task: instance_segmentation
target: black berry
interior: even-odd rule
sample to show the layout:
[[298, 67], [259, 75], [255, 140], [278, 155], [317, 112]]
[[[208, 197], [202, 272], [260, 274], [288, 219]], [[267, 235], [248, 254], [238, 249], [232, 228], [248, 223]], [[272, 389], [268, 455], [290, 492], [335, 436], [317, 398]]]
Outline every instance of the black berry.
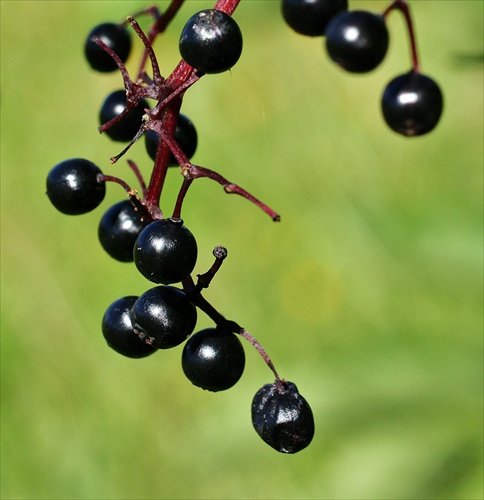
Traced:
[[383, 16], [364, 11], [342, 11], [330, 21], [326, 29], [326, 48], [331, 59], [343, 68], [349, 72], [362, 73], [368, 72], [374, 69], [381, 63], [385, 56], [389, 45], [389, 34]]
[[112, 72], [118, 69], [118, 68], [112, 57], [108, 54], [99, 46], [90, 39], [93, 37], [97, 37], [116, 53], [123, 62], [127, 61], [131, 48], [131, 37], [125, 26], [112, 23], [103, 23], [93, 28], [86, 40], [84, 47], [84, 54], [90, 66], [95, 70], [101, 72]]
[[213, 9], [207, 9], [199, 12], [191, 17], [183, 28], [179, 42], [179, 48], [181, 56], [187, 63], [203, 73], [218, 73], [226, 71], [235, 65], [241, 55], [243, 43], [242, 34], [238, 25], [234, 19], [224, 12]]
[[396, 132], [405, 136], [419, 136], [429, 132], [438, 124], [443, 108], [443, 98], [440, 88], [434, 80], [414, 70], [398, 76], [389, 82], [384, 91], [381, 102], [384, 119], [390, 128]]
[[194, 330], [197, 318], [196, 308], [190, 301], [185, 292], [177, 288], [169, 286], [159, 286], [146, 291], [133, 305], [131, 311], [131, 317], [139, 338], [148, 344], [160, 349], [172, 348], [183, 342]]
[[280, 381], [264, 385], [254, 396], [252, 404], [252, 422], [256, 431], [264, 441], [279, 452], [288, 453], [297, 453], [309, 445], [313, 438], [315, 429], [312, 411], [308, 403], [299, 393], [295, 384], [291, 382]]
[[139, 234], [146, 225], [135, 210], [133, 204], [127, 199], [117, 203], [108, 209], [101, 218], [98, 228], [98, 238], [103, 248], [110, 256], [119, 261], [124, 262], [132, 262], [134, 245]]
[[245, 354], [241, 343], [237, 336], [233, 333], [215, 328], [208, 328], [198, 332], [190, 337], [184, 347], [182, 355], [182, 367], [186, 376], [194, 385], [210, 391], [220, 391], [228, 389], [236, 384], [242, 375], [245, 364]]
[[198, 249], [195, 238], [181, 220], [163, 219], [152, 222], [141, 231], [135, 243], [133, 254], [136, 266], [143, 276], [154, 283], [170, 284], [180, 282], [192, 272], [196, 263]]
[[129, 296], [118, 299], [109, 306], [104, 315], [102, 321], [102, 333], [108, 345], [117, 352], [125, 356], [132, 358], [142, 358], [148, 356], [156, 351], [156, 348], [142, 341], [134, 332], [130, 312], [132, 306], [139, 297], [134, 296]]
[[[186, 116], [182, 114], [179, 114], [174, 135], [173, 137], [189, 160], [194, 154], [197, 148], [198, 138], [196, 129], [191, 120]], [[159, 140], [158, 134], [152, 130], [150, 130], [145, 133], [145, 143], [146, 149], [150, 157], [154, 162]], [[168, 163], [169, 166], [177, 166], [178, 164], [172, 153]]]
[[282, 12], [284, 19], [288, 25], [298, 33], [309, 36], [323, 36], [328, 22], [338, 13], [348, 8], [348, 0], [282, 0]]
[[106, 190], [105, 182], [99, 178], [103, 173], [95, 164], [87, 160], [78, 158], [72, 158], [64, 161], [52, 168], [47, 177], [47, 194], [51, 202], [57, 210], [68, 215], [80, 215], [91, 211], [101, 204], [105, 196]]
[[[141, 99], [136, 106], [132, 109], [117, 123], [104, 132], [107, 135], [113, 140], [121, 142], [128, 142], [136, 135], [142, 124], [142, 118], [145, 113], [144, 110], [149, 108], [149, 104], [145, 99]], [[109, 121], [122, 113], [126, 107], [126, 92], [123, 90], [117, 90], [108, 95], [101, 106], [99, 120], [101, 125]]]

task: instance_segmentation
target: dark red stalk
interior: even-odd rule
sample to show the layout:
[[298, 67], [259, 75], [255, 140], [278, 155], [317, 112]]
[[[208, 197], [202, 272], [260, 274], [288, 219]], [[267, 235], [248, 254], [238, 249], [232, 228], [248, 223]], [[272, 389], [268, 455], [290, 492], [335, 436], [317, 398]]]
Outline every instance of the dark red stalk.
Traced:
[[[235, 322], [227, 319], [221, 314], [201, 295], [200, 290], [205, 287], [199, 284], [195, 285], [192, 278], [188, 277], [183, 282], [183, 287], [193, 304], [207, 314], [214, 322], [221, 329], [235, 333], [246, 339], [255, 348], [273, 373], [278, 383], [282, 383], [282, 380], [279, 376], [272, 361], [267, 353], [260, 343], [244, 328], [239, 325]], [[220, 268], [221, 261], [218, 266]]]
[[416, 37], [414, 28], [414, 24], [410, 13], [410, 9], [406, 0], [393, 0], [392, 4], [382, 13], [385, 18], [391, 11], [395, 10], [399, 10], [404, 16], [409, 37], [411, 51], [412, 67], [415, 72], [420, 72], [420, 66], [416, 42]]

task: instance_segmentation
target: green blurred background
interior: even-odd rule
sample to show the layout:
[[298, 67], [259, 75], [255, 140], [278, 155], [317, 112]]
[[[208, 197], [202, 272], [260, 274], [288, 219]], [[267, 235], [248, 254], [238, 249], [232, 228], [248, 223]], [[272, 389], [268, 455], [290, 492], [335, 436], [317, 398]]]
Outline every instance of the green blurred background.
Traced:
[[[109, 185], [107, 198], [99, 209], [82, 217], [67, 217], [55, 211], [45, 196], [45, 177], [52, 166], [69, 157], [81, 156], [136, 185], [124, 160], [112, 167], [108, 161], [121, 147], [96, 133], [98, 107], [106, 94], [122, 85], [120, 76], [91, 73], [82, 56], [82, 42], [94, 24], [121, 19], [148, 4], [140, 1], [1, 1], [2, 354], [1, 498], [70, 499], [219, 498], [482, 499], [482, 422], [483, 370], [482, 329], [483, 1], [411, 1], [424, 70], [442, 85], [446, 109], [439, 127], [429, 136], [408, 140], [389, 131], [382, 122], [378, 104], [385, 82], [409, 68], [409, 53], [401, 15], [390, 16], [391, 46], [383, 66], [366, 76], [347, 75], [328, 61], [320, 41], [291, 33], [281, 20], [279, 1], [243, 0], [235, 16], [244, 34], [244, 54], [232, 72], [205, 77], [187, 93], [183, 108], [197, 126], [200, 145], [193, 161], [215, 170], [249, 190], [283, 215], [278, 225], [243, 198], [226, 195], [218, 185], [206, 179], [193, 183], [184, 210], [184, 220], [197, 237], [200, 253], [196, 273], [204, 272], [212, 261], [211, 248], [220, 243], [229, 248], [229, 257], [205, 296], [223, 313], [245, 326], [266, 348], [283, 378], [294, 381], [313, 407], [317, 430], [312, 446], [295, 456], [280, 455], [261, 441], [250, 424], [250, 401], [260, 386], [273, 380], [270, 371], [248, 344], [246, 373], [232, 390], [215, 394], [196, 389], [184, 378], [180, 365], [181, 347], [141, 360], [123, 359], [106, 346], [99, 327], [106, 306], [122, 295], [140, 294], [151, 286], [132, 267], [109, 259], [97, 241], [97, 223], [104, 210], [125, 196], [118, 185]], [[163, 74], [168, 74], [179, 59], [177, 41], [184, 22], [193, 12], [213, 5], [211, 1], [188, 1], [156, 48]], [[170, 212], [182, 178], [174, 169], [168, 179], [161, 207]], [[141, 142], [127, 155], [149, 176], [149, 160]], [[361, 0], [349, 6], [382, 11], [387, 3]], [[211, 324], [200, 314], [199, 327]], [[134, 72], [136, 56], [128, 66]]]

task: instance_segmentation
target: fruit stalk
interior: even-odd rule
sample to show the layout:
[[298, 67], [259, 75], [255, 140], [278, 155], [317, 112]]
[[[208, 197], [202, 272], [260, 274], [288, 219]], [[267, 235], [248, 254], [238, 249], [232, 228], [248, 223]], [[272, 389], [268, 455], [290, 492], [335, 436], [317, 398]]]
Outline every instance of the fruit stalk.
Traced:
[[405, 20], [409, 38], [412, 64], [412, 68], [417, 72], [420, 72], [420, 66], [417, 48], [415, 31], [414, 28], [414, 24], [411, 16], [410, 9], [406, 0], [393, 0], [392, 4], [383, 12], [383, 17], [386, 17], [391, 11], [395, 10], [399, 10], [403, 15]]

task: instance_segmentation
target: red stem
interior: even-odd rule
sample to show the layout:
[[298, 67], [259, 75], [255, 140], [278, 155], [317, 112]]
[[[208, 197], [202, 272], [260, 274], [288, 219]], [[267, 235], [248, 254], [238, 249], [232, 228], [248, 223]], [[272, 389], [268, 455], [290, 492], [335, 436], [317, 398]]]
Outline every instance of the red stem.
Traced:
[[192, 164], [182, 167], [182, 172], [185, 178], [190, 179], [194, 179], [204, 177], [211, 179], [222, 185], [226, 193], [231, 194], [237, 194], [252, 202], [272, 218], [272, 220], [276, 222], [280, 221], [280, 215], [268, 206], [237, 185], [232, 183], [216, 172], [209, 169]]
[[[146, 193], [146, 205], [151, 209], [159, 206], [160, 198], [167, 172], [169, 159], [172, 151], [166, 141], [159, 140], [153, 169]], [[177, 99], [170, 104], [165, 111], [161, 122], [161, 126], [164, 131], [172, 137], [174, 136], [181, 103], [181, 99]]]
[[383, 17], [386, 17], [391, 11], [395, 10], [399, 10], [404, 16], [409, 37], [411, 50], [412, 67], [415, 72], [420, 72], [420, 66], [417, 48], [415, 31], [414, 28], [414, 24], [411, 15], [409, 6], [406, 0], [393, 0], [392, 4], [383, 12]]
[[[185, 0], [172, 0], [170, 4], [166, 10], [156, 20], [152, 25], [148, 34], [148, 40], [150, 45], [152, 44], [157, 36], [165, 31], [167, 27], [182, 5]], [[144, 72], [144, 70], [148, 56], [148, 52], [145, 48], [145, 51], [143, 52], [138, 72], [138, 80]]]
[[224, 12], [229, 15], [232, 15], [235, 10], [240, 2], [240, 0], [218, 0], [215, 6], [214, 5], [214, 9]]

